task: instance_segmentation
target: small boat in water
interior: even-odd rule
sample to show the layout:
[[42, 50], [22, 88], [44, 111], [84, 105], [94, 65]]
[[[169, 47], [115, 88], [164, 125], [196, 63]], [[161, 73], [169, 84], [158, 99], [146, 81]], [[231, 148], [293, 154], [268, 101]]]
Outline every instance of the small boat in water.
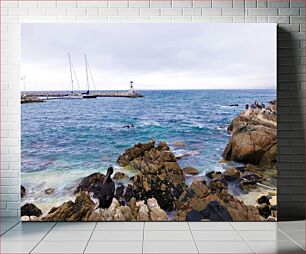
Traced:
[[[75, 70], [72, 64], [70, 55], [68, 52], [69, 63], [70, 69], [71, 87], [72, 85], [71, 93], [62, 97], [62, 99], [89, 99], [96, 98], [97, 96], [93, 94], [90, 94], [89, 87], [88, 67], [86, 55], [85, 53], [85, 56], [86, 76], [87, 80], [87, 91], [86, 93], [76, 92], [74, 90], [74, 76], [80, 90], [80, 86], [76, 75]], [[94, 82], [93, 79], [92, 74], [91, 77], [93, 82]], [[91, 74], [91, 71], [90, 72]]]

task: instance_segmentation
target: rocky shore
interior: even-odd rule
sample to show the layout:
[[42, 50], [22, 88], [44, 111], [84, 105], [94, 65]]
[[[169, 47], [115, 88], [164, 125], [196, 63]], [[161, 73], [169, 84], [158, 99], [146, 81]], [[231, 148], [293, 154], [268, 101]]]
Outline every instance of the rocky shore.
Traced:
[[[201, 174], [201, 171], [191, 166], [181, 168], [178, 159], [173, 153], [166, 142], [157, 143], [153, 140], [143, 144], [137, 144], [127, 150], [117, 158], [117, 164], [123, 169], [134, 173], [131, 178], [121, 170], [115, 172], [113, 179], [116, 184], [116, 190], [111, 204], [108, 209], [97, 209], [97, 198], [99, 194], [99, 186], [106, 175], [98, 172], [82, 178], [74, 191], [76, 198], [51, 209], [47, 214], [42, 214], [41, 210], [33, 204], [26, 204], [21, 208], [22, 220], [58, 221], [188, 221], [252, 221], [275, 220], [277, 215], [276, 198], [276, 105], [263, 109], [247, 109], [234, 119], [228, 129], [231, 133], [231, 138], [224, 151], [223, 155], [224, 161], [233, 161], [243, 163], [244, 166], [236, 167], [229, 167], [224, 171], [207, 171], [206, 175]], [[193, 179], [190, 185], [186, 184], [186, 177]], [[26, 189], [22, 186], [22, 196], [27, 195]], [[49, 196], [54, 192], [50, 191]]]

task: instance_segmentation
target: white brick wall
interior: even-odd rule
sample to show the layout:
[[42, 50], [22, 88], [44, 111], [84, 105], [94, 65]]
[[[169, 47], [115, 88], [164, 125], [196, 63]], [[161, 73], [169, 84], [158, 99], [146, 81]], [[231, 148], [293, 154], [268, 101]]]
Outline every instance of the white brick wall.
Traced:
[[[279, 23], [278, 60], [279, 76], [279, 98], [282, 104], [280, 108], [280, 119], [284, 115], [279, 131], [279, 143], [286, 145], [283, 150], [294, 151], [294, 142], [288, 142], [293, 138], [302, 139], [303, 133], [299, 127], [302, 118], [302, 114], [296, 114], [287, 121], [289, 112], [297, 112], [293, 105], [301, 106], [296, 102], [302, 93], [296, 95], [287, 91], [295, 91], [297, 87], [303, 88], [305, 79], [305, 45], [304, 41], [305, 25], [305, 0], [172, 0], [152, 0], [64, 1], [15, 1], [1, 0], [1, 6], [1, 124], [1, 168], [0, 172], [1, 188], [1, 216], [19, 216], [20, 166], [20, 106], [19, 102], [20, 88], [19, 80], [20, 34], [20, 23], [25, 22], [156, 22], [270, 22]], [[304, 155], [287, 156], [280, 154], [279, 177], [295, 175], [299, 178], [303, 177], [303, 161]], [[280, 190], [279, 200], [291, 199], [284, 190]], [[300, 185], [300, 189], [289, 189], [290, 192], [297, 195], [303, 192], [304, 187]]]

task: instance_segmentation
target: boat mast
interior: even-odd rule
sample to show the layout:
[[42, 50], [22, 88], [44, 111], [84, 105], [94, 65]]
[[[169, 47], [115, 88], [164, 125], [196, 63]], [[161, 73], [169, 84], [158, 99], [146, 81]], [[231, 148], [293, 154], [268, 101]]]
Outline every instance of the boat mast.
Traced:
[[70, 53], [68, 53], [69, 62], [70, 70], [71, 79], [72, 91], [71, 93], [74, 94], [73, 79], [72, 67]]
[[88, 67], [86, 53], [85, 54], [85, 59], [86, 71], [87, 85], [88, 91], [87, 89], [87, 94], [89, 94], [89, 82], [88, 71]]

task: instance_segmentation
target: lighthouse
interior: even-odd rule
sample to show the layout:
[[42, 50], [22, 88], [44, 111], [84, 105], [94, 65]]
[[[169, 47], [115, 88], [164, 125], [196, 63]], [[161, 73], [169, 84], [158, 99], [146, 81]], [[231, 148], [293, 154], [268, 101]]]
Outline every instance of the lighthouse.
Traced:
[[132, 81], [130, 81], [130, 88], [129, 92], [130, 94], [134, 94], [135, 92], [133, 85], [134, 82]]

